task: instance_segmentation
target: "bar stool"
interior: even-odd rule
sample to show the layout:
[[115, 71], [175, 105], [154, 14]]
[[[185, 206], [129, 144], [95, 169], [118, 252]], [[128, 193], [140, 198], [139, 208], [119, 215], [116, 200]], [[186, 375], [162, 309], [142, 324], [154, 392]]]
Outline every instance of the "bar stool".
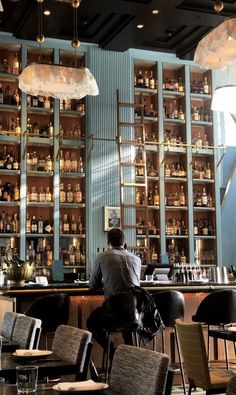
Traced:
[[[162, 352], [165, 353], [165, 329], [170, 328], [174, 328], [174, 339], [176, 343], [180, 366], [181, 377], [184, 393], [186, 393], [184, 373], [183, 367], [178, 338], [176, 330], [175, 321], [177, 319], [183, 319], [184, 315], [185, 303], [183, 294], [181, 292], [172, 290], [174, 291], [162, 291], [152, 294], [152, 296], [156, 304], [156, 306], [160, 314], [165, 327], [161, 332], [162, 338]], [[174, 353], [174, 346], [172, 343], [171, 350], [171, 355], [175, 354]]]

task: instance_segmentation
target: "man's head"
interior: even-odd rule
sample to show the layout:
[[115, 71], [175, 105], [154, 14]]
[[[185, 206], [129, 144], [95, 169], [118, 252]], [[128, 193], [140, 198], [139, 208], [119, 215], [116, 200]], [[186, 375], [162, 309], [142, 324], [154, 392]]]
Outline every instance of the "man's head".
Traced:
[[113, 247], [118, 247], [123, 246], [124, 242], [124, 233], [122, 229], [118, 228], [112, 228], [109, 232], [108, 230], [107, 240], [108, 244], [109, 244]]

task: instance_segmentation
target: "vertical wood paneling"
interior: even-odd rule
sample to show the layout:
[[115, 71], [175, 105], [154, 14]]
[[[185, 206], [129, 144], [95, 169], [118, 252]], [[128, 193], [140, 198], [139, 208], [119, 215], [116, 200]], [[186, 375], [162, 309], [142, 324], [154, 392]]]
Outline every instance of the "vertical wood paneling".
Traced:
[[[118, 147], [116, 142], [117, 126], [117, 113], [116, 90], [119, 89], [122, 101], [134, 101], [131, 98], [131, 63], [129, 53], [123, 53], [104, 51], [96, 47], [91, 47], [88, 53], [87, 64], [96, 79], [99, 89], [99, 96], [95, 97], [88, 97], [88, 113], [86, 129], [87, 136], [93, 135], [94, 138], [109, 139], [113, 139], [113, 141], [95, 140], [90, 159], [88, 161], [87, 171], [89, 174], [87, 186], [87, 223], [89, 228], [88, 243], [88, 271], [91, 270], [93, 260], [98, 248], [101, 252], [106, 246], [106, 232], [104, 232], [104, 206], [120, 206], [119, 169]], [[88, 152], [91, 145], [89, 141], [88, 148]]]

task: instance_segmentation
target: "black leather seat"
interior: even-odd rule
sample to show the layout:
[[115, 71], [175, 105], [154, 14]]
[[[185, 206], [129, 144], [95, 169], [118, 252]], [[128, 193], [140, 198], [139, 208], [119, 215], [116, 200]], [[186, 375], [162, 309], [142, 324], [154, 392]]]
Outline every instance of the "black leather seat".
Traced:
[[[227, 370], [229, 367], [228, 355], [227, 342], [227, 335], [225, 338], [222, 334], [222, 328], [224, 329], [229, 326], [236, 322], [236, 290], [230, 289], [226, 289], [224, 290], [220, 290], [213, 292], [205, 297], [201, 302], [197, 310], [195, 315], [192, 316], [192, 320], [196, 322], [200, 322], [204, 324], [208, 325], [208, 359], [210, 356], [210, 345], [209, 338], [212, 337], [216, 339], [219, 338], [223, 339], [225, 343], [225, 349]], [[211, 325], [216, 325], [221, 327], [219, 330], [210, 328]], [[217, 358], [217, 353], [214, 357]]]
[[[154, 300], [158, 311], [159, 311], [161, 318], [166, 328], [174, 328], [174, 338], [176, 343], [180, 365], [180, 369], [184, 393], [186, 392], [185, 387], [185, 381], [183, 368], [180, 351], [178, 339], [176, 332], [175, 323], [175, 319], [183, 319], [184, 317], [185, 302], [183, 294], [181, 292], [173, 290], [174, 291], [162, 291], [152, 294]], [[165, 329], [161, 330], [162, 338], [162, 352], [165, 353]], [[174, 353], [174, 345], [172, 344], [171, 351], [171, 357]]]
[[25, 310], [24, 314], [33, 317], [38, 318], [42, 320], [42, 333], [45, 335], [46, 349], [48, 345], [47, 340], [47, 336], [52, 333], [54, 333], [59, 325], [68, 323], [69, 313], [69, 295], [62, 293], [58, 293], [56, 294], [52, 294], [38, 298], [34, 303]]

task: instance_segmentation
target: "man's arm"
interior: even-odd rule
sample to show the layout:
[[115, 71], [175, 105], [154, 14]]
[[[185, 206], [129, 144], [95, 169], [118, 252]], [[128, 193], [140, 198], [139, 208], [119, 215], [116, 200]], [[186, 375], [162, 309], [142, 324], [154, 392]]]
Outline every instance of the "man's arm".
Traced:
[[101, 265], [100, 267], [101, 261], [101, 256], [98, 255], [95, 260], [94, 262], [94, 266], [90, 276], [89, 283], [89, 287], [92, 289], [96, 289], [94, 290], [101, 289], [103, 286], [102, 278]]

